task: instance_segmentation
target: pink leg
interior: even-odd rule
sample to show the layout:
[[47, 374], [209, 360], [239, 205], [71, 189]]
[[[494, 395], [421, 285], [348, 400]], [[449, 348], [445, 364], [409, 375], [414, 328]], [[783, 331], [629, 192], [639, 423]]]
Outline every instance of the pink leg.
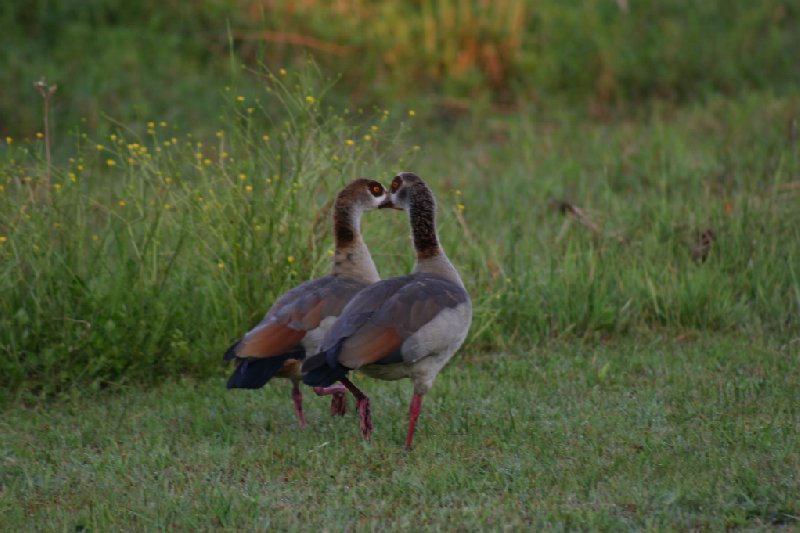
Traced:
[[412, 399], [409, 412], [409, 422], [407, 438], [405, 444], [406, 450], [411, 448], [416, 425], [421, 409], [423, 397], [424, 396], [415, 394]]
[[347, 378], [343, 378], [339, 381], [355, 396], [357, 403], [357, 407], [360, 417], [360, 426], [363, 437], [369, 441], [373, 427], [371, 420], [371, 411], [369, 398], [365, 395]]
[[338, 384], [328, 387], [313, 387], [314, 392], [319, 396], [332, 395], [330, 411], [332, 416], [345, 416], [347, 406], [345, 393], [346, 389], [343, 385]]
[[307, 426], [303, 411], [302, 402], [302, 394], [300, 390], [298, 382], [293, 382], [292, 397], [294, 404], [295, 412], [299, 422], [299, 427], [304, 428]]

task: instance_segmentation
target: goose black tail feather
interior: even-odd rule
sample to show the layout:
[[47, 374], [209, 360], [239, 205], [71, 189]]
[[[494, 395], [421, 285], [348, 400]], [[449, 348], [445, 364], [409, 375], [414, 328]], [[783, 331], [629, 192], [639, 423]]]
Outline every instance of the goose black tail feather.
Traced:
[[235, 350], [239, 344], [239, 341], [233, 343], [226, 351], [223, 357], [224, 362], [225, 361], [229, 361], [235, 358], [236, 354]]
[[350, 369], [349, 369], [338, 363], [338, 356], [342, 346], [342, 340], [329, 350], [325, 352], [321, 352], [307, 359], [303, 365], [303, 371], [305, 374], [303, 380], [306, 385], [325, 387], [330, 386], [346, 376]]
[[229, 378], [227, 385], [228, 389], [236, 388], [251, 389], [257, 389], [262, 387], [282, 368], [284, 363], [290, 359], [302, 359], [305, 353], [302, 350], [289, 352], [283, 355], [265, 358], [239, 358], [237, 367]]

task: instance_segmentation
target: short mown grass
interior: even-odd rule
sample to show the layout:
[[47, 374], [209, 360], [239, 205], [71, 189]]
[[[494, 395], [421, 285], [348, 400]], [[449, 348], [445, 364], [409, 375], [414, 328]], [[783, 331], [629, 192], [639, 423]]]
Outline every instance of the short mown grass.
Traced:
[[176, 381], [152, 389], [128, 388], [115, 394], [75, 395], [56, 404], [8, 405], [0, 417], [0, 514], [6, 530], [203, 530], [217, 527], [240, 530], [510, 529], [603, 530], [639, 529], [662, 530], [795, 527], [800, 523], [800, 447], [796, 438], [800, 422], [800, 367], [796, 346], [735, 336], [698, 334], [677, 340], [661, 335], [646, 341], [595, 343], [551, 343], [534, 350], [499, 353], [465, 351], [445, 370], [427, 398], [413, 451], [402, 449], [410, 384], [358, 380], [372, 398], [376, 429], [370, 445], [362, 442], [353, 410], [343, 419], [331, 419], [324, 399], [306, 396], [310, 428], [297, 430], [286, 381], [273, 384], [260, 391], [226, 391], [222, 379]]

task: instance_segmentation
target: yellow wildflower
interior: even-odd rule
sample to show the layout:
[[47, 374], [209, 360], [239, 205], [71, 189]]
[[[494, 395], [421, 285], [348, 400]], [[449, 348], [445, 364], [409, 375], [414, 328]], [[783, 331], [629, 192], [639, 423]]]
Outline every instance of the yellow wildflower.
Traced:
[[114, 134], [111, 134], [109, 137], [109, 138], [112, 142], [116, 142], [117, 138], [118, 137]]
[[77, 177], [75, 173], [71, 172], [67, 174], [69, 179], [73, 183], [77, 181]]
[[305, 99], [308, 104], [314, 104], [315, 100], [315, 98], [314, 97], [309, 95], [310, 96], [306, 96]]
[[413, 147], [413, 151], [417, 152], [421, 150], [421, 147], [417, 145], [416, 145], [414, 146]]
[[237, 98], [236, 98], [238, 102], [243, 102], [245, 101], [245, 97], [240, 95], [241, 96], [237, 96]]
[[122, 200], [121, 199], [118, 203], [119, 206], [121, 207], [125, 207], [127, 205], [126, 201]]
[[[106, 163], [108, 167], [112, 167], [116, 165], [116, 161], [112, 159], [107, 159]], [[79, 168], [80, 170], [80, 165]]]
[[0, 235], [0, 244], [3, 244], [7, 242], [8, 240], [8, 238], [6, 236], [2, 235]]
[[463, 211], [465, 209], [465, 205], [461, 203], [459, 203], [458, 205], [457, 203], [457, 208], [459, 211]]
[[99, 240], [99, 236], [95, 234], [94, 233], [91, 237], [94, 242], [95, 240], [95, 242]]
[[334, 250], [329, 248], [327, 252], [328, 256], [333, 257], [334, 255]]
[[220, 130], [216, 132], [216, 137], [221, 139], [222, 138], [224, 137], [224, 132]]
[[295, 260], [294, 256], [290, 255], [287, 258], [287, 262], [290, 263], [290, 264], [294, 262]]
[[348, 139], [344, 141], [347, 146], [351, 146], [355, 144], [355, 142], [351, 139]]
[[81, 164], [78, 164], [80, 165], [76, 165], [78, 166], [76, 167], [78, 171], [83, 171], [85, 167]]
[[416, 115], [415, 110], [414, 111], [413, 109], [408, 111], [409, 116], [414, 117]]
[[221, 261], [220, 260], [217, 264], [217, 267], [221, 270], [225, 268], [225, 264]]
[[51, 226], [55, 229], [59, 229], [63, 226], [60, 223], [56, 222]]
[[253, 113], [255, 109], [252, 107], [248, 107], [247, 110], [246, 110], [248, 114], [252, 114]]
[[13, 143], [13, 138], [9, 136], [8, 135], [5, 139], [6, 143], [9, 145]]
[[247, 185], [244, 187], [245, 191], [249, 193], [253, 191], [253, 187], [251, 185]]
[[147, 128], [152, 129], [155, 127], [155, 123], [153, 121], [149, 121], [148, 123], [147, 121]]
[[283, 68], [280, 68], [279, 70], [279, 74], [282, 76], [286, 76], [287, 74], [287, 70]]
[[165, 127], [167, 126], [167, 122], [165, 121], [160, 121], [159, 124], [160, 127]]
[[266, 142], [268, 142], [270, 140], [270, 136], [265, 134], [266, 135], [262, 135], [262, 140]]
[[44, 138], [44, 134], [40, 132], [37, 132], [36, 134], [36, 138], [39, 139], [40, 139]]
[[238, 176], [239, 179], [243, 181], [244, 181], [248, 178], [247, 177], [244, 173], [240, 173]]
[[59, 183], [55, 183], [54, 182], [53, 187], [56, 191], [60, 191], [62, 187], [63, 186]]
[[372, 125], [371, 128], [372, 131], [375, 132], [379, 131], [379, 126], [375, 125]]
[[363, 138], [363, 140], [368, 142], [372, 140], [372, 139], [371, 135], [364, 135]]
[[210, 159], [207, 158], [203, 160], [204, 165], [209, 166], [213, 163], [212, 162]]

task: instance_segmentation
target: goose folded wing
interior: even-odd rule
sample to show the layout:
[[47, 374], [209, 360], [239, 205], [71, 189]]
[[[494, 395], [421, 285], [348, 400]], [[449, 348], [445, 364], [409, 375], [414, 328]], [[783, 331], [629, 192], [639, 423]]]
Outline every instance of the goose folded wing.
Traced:
[[364, 286], [361, 282], [344, 278], [325, 277], [308, 282], [293, 289], [278, 299], [260, 323], [244, 336], [235, 348], [235, 356], [262, 358], [279, 356], [295, 350], [308, 332], [318, 327], [325, 317], [339, 314], [349, 299]]
[[466, 292], [456, 284], [433, 276], [408, 276], [406, 280], [387, 297], [373, 303], [372, 313], [364, 312], [348, 317], [347, 308], [341, 317], [349, 319], [341, 325], [338, 332], [330, 331], [336, 336], [335, 343], [341, 343], [341, 349], [332, 351], [336, 354], [338, 363], [353, 370], [368, 364], [409, 363], [427, 355], [437, 347], [428, 342], [417, 342], [423, 329], [444, 314], [451, 313], [460, 306], [469, 303]]

